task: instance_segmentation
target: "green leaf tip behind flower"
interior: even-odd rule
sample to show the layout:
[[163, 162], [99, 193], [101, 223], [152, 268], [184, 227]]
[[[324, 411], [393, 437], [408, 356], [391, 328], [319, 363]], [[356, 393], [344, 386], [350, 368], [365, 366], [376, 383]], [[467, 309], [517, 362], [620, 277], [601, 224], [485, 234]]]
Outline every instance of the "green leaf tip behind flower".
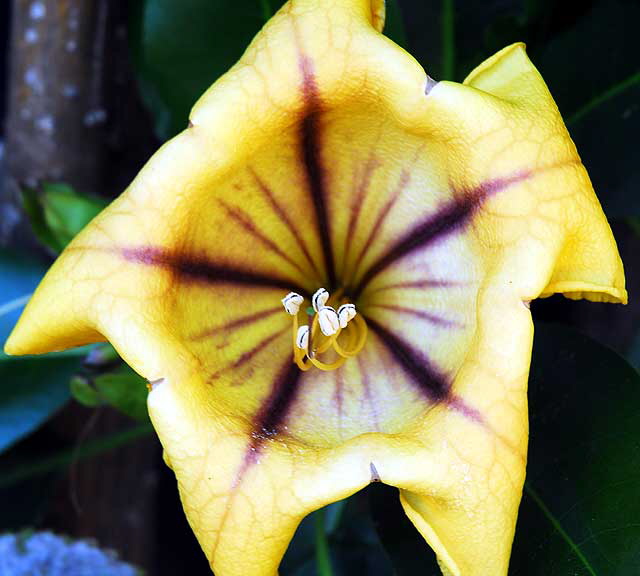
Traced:
[[27, 187], [22, 188], [23, 207], [29, 218], [34, 233], [40, 242], [55, 253], [61, 252], [68, 243], [101, 211], [106, 207], [108, 201], [98, 198], [80, 194], [70, 186], [63, 183], [43, 182], [39, 189]]

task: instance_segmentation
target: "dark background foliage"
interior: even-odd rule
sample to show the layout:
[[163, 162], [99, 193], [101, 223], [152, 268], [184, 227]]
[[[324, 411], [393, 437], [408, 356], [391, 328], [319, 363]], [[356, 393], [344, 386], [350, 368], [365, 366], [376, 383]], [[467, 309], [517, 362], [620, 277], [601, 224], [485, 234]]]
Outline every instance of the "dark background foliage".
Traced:
[[[636, 0], [561, 2], [549, 0], [388, 0], [387, 34], [416, 57], [433, 78], [461, 81], [474, 66], [505, 45], [521, 39], [544, 77], [568, 125], [616, 235], [625, 264], [631, 303], [626, 307], [568, 301], [558, 297], [532, 303], [536, 332], [530, 384], [531, 434], [528, 473], [511, 563], [511, 576], [624, 576], [640, 573], [640, 336], [640, 308], [636, 299], [640, 282], [640, 175], [636, 136], [640, 128], [640, 60], [637, 45], [640, 5]], [[125, 187], [159, 143], [183, 128], [195, 99], [240, 56], [245, 46], [279, 4], [278, 0], [91, 0], [13, 0], [0, 3], [0, 283], [0, 342], [4, 340], [49, 262], [90, 218]], [[38, 358], [0, 359], [0, 531], [52, 530], [78, 538], [93, 538], [152, 575], [210, 573], [181, 510], [173, 476], [164, 466], [146, 414], [144, 382], [123, 365], [109, 345]], [[374, 484], [359, 494], [311, 515], [302, 523], [282, 564], [282, 576], [370, 574], [375, 575], [439, 574], [433, 556], [403, 515], [394, 488]]]

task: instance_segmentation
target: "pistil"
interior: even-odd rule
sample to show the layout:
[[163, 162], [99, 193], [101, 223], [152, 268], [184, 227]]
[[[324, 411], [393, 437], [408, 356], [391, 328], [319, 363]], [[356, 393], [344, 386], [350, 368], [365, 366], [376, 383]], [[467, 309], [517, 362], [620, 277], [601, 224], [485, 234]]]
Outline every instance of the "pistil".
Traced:
[[[293, 360], [301, 370], [306, 371], [313, 366], [326, 371], [334, 370], [343, 365], [345, 361], [359, 353], [366, 343], [367, 329], [365, 320], [357, 313], [355, 305], [346, 301], [341, 304], [337, 311], [331, 306], [326, 306], [331, 297], [326, 289], [320, 287], [311, 298], [312, 307], [306, 308], [307, 322], [302, 325], [299, 321], [300, 308], [305, 298], [291, 291], [282, 301], [285, 311], [293, 317]], [[321, 360], [320, 356], [328, 354], [333, 357], [327, 361]]]

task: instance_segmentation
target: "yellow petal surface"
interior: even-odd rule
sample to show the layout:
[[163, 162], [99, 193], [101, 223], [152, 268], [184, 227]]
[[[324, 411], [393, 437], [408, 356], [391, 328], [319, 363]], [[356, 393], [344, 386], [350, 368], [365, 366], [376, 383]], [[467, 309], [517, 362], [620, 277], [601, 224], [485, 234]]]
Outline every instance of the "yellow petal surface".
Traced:
[[[191, 126], [156, 152], [128, 190], [83, 231], [53, 265], [6, 345], [9, 354], [40, 353], [108, 338], [133, 369], [154, 383], [149, 396], [150, 414], [176, 476], [187, 516], [217, 576], [273, 576], [299, 521], [310, 512], [378, 480], [400, 488], [402, 506], [436, 554], [445, 573], [466, 576], [506, 575], [525, 471], [528, 428], [526, 390], [533, 332], [528, 301], [557, 292], [576, 298], [625, 302], [624, 274], [615, 243], [588, 178], [548, 90], [520, 44], [508, 47], [475, 69], [463, 84], [431, 81], [411, 57], [380, 34], [384, 7], [366, 0], [304, 1], [288, 2], [255, 39], [240, 62], [206, 92], [191, 112]], [[309, 297], [321, 286], [353, 303], [369, 328], [363, 351], [334, 371], [302, 370], [292, 362], [292, 320], [279, 301], [291, 290]], [[339, 343], [355, 334], [349, 325]]]

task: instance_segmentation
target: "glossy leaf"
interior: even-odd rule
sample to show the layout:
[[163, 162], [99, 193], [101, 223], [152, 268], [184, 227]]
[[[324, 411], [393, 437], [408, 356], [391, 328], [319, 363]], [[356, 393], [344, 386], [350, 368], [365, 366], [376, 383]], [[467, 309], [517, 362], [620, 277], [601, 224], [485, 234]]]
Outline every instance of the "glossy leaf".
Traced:
[[640, 173], [634, 148], [630, 143], [629, 136], [640, 131], [640, 66], [637, 58], [630, 55], [637, 53], [636, 30], [640, 14], [640, 3], [621, 0], [608, 1], [599, 0], [592, 5], [574, 25], [558, 34], [551, 40], [533, 51], [533, 58], [547, 82], [565, 119], [605, 210], [609, 216], [640, 215], [640, 197], [637, 192], [640, 181]]
[[[75, 350], [63, 354], [37, 358], [9, 358], [0, 351], [0, 452], [5, 450], [44, 422], [49, 416], [63, 405], [69, 398], [69, 379], [79, 365], [83, 353], [82, 350]], [[10, 253], [3, 250], [0, 255], [0, 341], [4, 342], [34, 289], [44, 273], [45, 266], [38, 261], [17, 252]]]
[[[272, 13], [281, 7], [283, 0], [251, 0], [247, 2], [235, 2], [231, 0], [186, 0], [179, 2], [168, 0], [148, 0], [134, 7], [133, 47], [141, 82], [142, 95], [155, 120], [156, 133], [163, 141], [186, 127], [189, 111], [203, 92], [240, 57], [251, 40]], [[387, 21], [385, 33], [401, 46], [406, 47], [407, 41], [402, 13], [398, 0], [389, 0], [387, 4]]]
[[[144, 84], [143, 96], [156, 118], [156, 129], [162, 139], [166, 138], [178, 132], [186, 127], [190, 109], [202, 93], [241, 56], [247, 45], [265, 22], [265, 16], [260, 1], [239, 2], [231, 0], [146, 0], [136, 15], [133, 45], [139, 72]], [[277, 9], [283, 3], [279, 0], [270, 3], [272, 9]]]
[[0, 452], [5, 450], [44, 422], [49, 416], [63, 405], [69, 399], [69, 380], [79, 365], [80, 357], [68, 355], [67, 356], [41, 357], [36, 358], [24, 357], [18, 358], [0, 357]]
[[333, 576], [350, 576], [354, 574], [365, 574], [369, 576], [388, 576], [392, 571], [392, 567], [385, 552], [382, 548], [371, 517], [368, 513], [368, 489], [345, 500], [336, 502], [307, 516], [301, 523], [280, 566], [280, 575], [285, 576], [323, 576], [318, 569], [317, 554], [317, 533], [319, 524], [324, 524], [325, 534], [331, 560], [331, 572]]
[[31, 294], [44, 274], [46, 268], [45, 264], [16, 251], [0, 250], [0, 342], [4, 343]]
[[102, 375], [95, 378], [94, 382], [97, 393], [104, 401], [134, 419], [140, 421], [149, 421], [146, 403], [147, 392], [146, 381], [131, 370], [127, 368], [119, 372]]
[[551, 576], [627, 576], [636, 572], [640, 562], [640, 501], [637, 496], [640, 479], [640, 376], [620, 356], [594, 341], [568, 328], [552, 325], [537, 326], [530, 382], [530, 452], [525, 496], [521, 506], [510, 572], [513, 576], [544, 575]]
[[98, 406], [103, 402], [99, 394], [96, 390], [86, 378], [78, 376], [73, 378], [72, 379], [69, 385], [71, 395], [76, 401], [85, 406], [90, 407], [94, 407]]
[[61, 183], [50, 183], [44, 182], [40, 191], [30, 188], [23, 188], [23, 205], [29, 217], [33, 230], [40, 242], [55, 252], [60, 252], [82, 228], [106, 206], [107, 202], [102, 199], [80, 194], [67, 184]]

